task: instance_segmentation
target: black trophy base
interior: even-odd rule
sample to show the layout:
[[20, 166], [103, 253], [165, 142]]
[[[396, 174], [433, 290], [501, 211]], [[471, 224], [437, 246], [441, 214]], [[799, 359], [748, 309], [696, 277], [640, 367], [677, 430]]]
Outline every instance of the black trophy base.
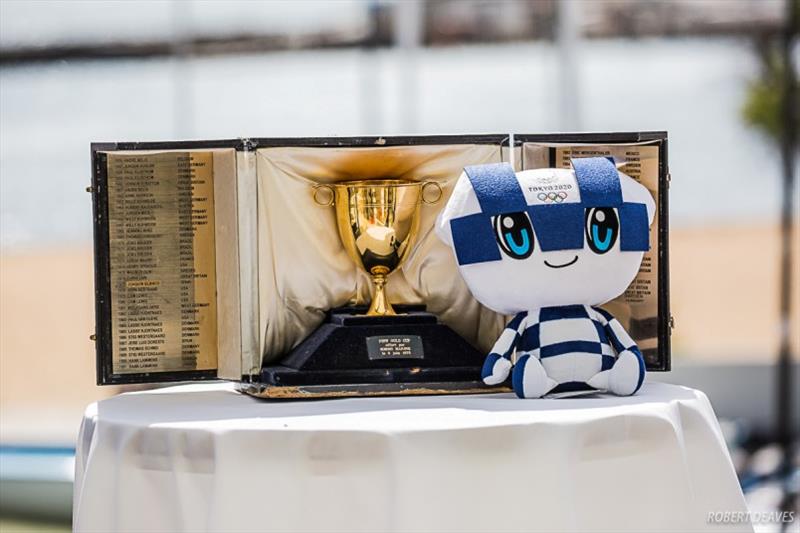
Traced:
[[440, 323], [435, 315], [425, 312], [424, 306], [399, 306], [395, 307], [399, 314], [394, 316], [364, 316], [365, 308], [340, 308], [331, 311], [322, 325], [277, 364], [261, 368], [260, 382], [243, 384], [243, 391], [255, 396], [271, 398], [296, 398], [314, 397], [473, 393], [499, 391], [497, 387], [488, 387], [479, 380], [484, 356], [446, 325]]

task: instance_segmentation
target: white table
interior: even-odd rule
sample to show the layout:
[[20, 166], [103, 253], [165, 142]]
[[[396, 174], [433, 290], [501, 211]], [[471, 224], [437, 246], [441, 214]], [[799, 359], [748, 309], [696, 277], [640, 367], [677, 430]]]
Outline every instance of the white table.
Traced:
[[753, 531], [749, 523], [728, 525], [707, 523], [711, 512], [747, 512], [716, 418], [706, 397], [694, 389], [648, 382], [637, 396], [625, 398], [601, 396], [554, 400], [518, 400], [510, 394], [495, 395], [341, 399], [321, 401], [262, 401], [238, 394], [230, 384], [215, 383], [124, 394], [92, 405], [86, 411], [77, 448], [74, 506], [75, 531], [506, 531], [603, 530], [626, 531], [671, 530]]

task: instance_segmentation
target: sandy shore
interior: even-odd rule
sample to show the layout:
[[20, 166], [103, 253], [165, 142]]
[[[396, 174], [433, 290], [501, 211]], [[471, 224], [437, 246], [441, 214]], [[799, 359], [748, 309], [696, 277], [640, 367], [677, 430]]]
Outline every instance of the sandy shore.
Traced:
[[[89, 338], [94, 329], [92, 254], [90, 247], [7, 254], [0, 257], [0, 441], [73, 441], [86, 404], [119, 392], [120, 388], [96, 386], [94, 344]], [[761, 225], [677, 230], [672, 232], [671, 255], [672, 311], [677, 325], [673, 335], [673, 356], [675, 360], [692, 357], [722, 360], [771, 360], [775, 357], [779, 327], [778, 312], [778, 227]], [[795, 275], [793, 293], [794, 314], [791, 325], [796, 355], [800, 350], [800, 285]], [[800, 264], [800, 254], [796, 254], [795, 265]]]
[[41, 251], [0, 256], [0, 416], [2, 426], [1, 441], [74, 440], [84, 407], [95, 400], [115, 394], [117, 389], [95, 386], [95, 360], [93, 343], [88, 337], [94, 331], [93, 274], [92, 250], [85, 248]]
[[[780, 329], [779, 308], [779, 266], [780, 238], [778, 226], [731, 226], [676, 230], [671, 232], [670, 260], [672, 313], [675, 319], [672, 354], [674, 359], [687, 357], [771, 361], [776, 357]], [[791, 292], [793, 315], [789, 324], [795, 357], [800, 350], [800, 224], [796, 224], [794, 230], [793, 282]]]

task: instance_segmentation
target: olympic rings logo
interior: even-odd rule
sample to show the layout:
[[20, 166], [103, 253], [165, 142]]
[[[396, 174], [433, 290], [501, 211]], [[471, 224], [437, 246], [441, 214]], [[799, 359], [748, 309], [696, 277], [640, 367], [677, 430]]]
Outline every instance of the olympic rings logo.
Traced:
[[546, 203], [549, 202], [560, 203], [564, 201], [568, 196], [566, 192], [560, 191], [561, 192], [540, 193], [536, 196], [539, 200]]

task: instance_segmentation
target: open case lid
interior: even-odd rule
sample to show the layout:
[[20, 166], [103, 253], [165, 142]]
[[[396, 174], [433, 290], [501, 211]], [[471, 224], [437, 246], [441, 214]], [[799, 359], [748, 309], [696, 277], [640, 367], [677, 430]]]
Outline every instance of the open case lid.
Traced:
[[651, 252], [626, 298], [635, 303], [639, 292], [649, 301], [643, 317], [629, 316], [628, 329], [641, 346], [650, 370], [670, 370], [670, 331], [668, 257], [668, 195], [667, 134], [663, 132], [626, 133], [457, 135], [439, 136], [295, 138], [250, 138], [208, 141], [92, 143], [91, 151], [95, 272], [97, 384], [117, 384], [217, 379], [256, 380], [265, 349], [260, 327], [258, 254], [259, 186], [256, 153], [282, 147], [313, 148], [380, 148], [453, 145], [497, 146], [497, 159], [511, 161], [517, 169], [568, 165], [569, 155], [612, 155], [631, 161], [625, 171], [636, 179], [640, 171], [654, 181], [645, 185], [656, 195], [658, 210], [651, 234]]

